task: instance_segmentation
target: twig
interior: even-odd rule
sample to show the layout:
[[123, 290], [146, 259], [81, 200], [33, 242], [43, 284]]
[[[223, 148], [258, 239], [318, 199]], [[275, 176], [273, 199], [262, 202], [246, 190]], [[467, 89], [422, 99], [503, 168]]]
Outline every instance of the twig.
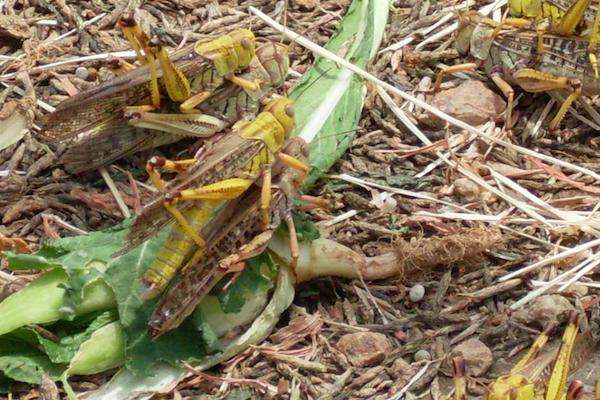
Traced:
[[102, 177], [106, 183], [122, 213], [125, 218], [130, 218], [131, 216], [130, 212], [115, 184], [105, 167], [100, 167], [99, 171]]
[[533, 264], [507, 274], [503, 276], [498, 279], [500, 282], [505, 281], [524, 274], [538, 269], [544, 266], [565, 258], [579, 253], [583, 251], [594, 247], [600, 245], [600, 238], [596, 239], [569, 249], [553, 256], [539, 261]]
[[[324, 48], [283, 26], [256, 8], [251, 6], [248, 10], [267, 24], [293, 41], [299, 44], [318, 55], [329, 59], [355, 73], [363, 78], [372, 82], [390, 92], [404, 99], [412, 102], [431, 113], [457, 127], [468, 131], [506, 147], [524, 154], [530, 155], [567, 168], [581, 172], [594, 178], [600, 180], [600, 174], [574, 164], [557, 159], [494, 137], [460, 120], [453, 117], [380, 79]], [[304, 137], [308, 142], [313, 138]], [[506, 0], [502, 0], [496, 4], [501, 4]], [[313, 137], [317, 132], [312, 132]]]

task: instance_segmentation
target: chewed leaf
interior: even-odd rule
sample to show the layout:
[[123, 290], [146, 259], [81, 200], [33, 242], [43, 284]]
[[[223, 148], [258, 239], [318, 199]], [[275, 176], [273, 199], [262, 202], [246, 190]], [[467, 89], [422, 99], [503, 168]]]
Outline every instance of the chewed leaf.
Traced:
[[[296, 126], [295, 135], [303, 137], [310, 145], [310, 159], [312, 170], [305, 184], [310, 185], [330, 168], [346, 151], [354, 137], [363, 107], [364, 93], [364, 83], [350, 71], [324, 58], [318, 58], [312, 67], [301, 79], [290, 95], [296, 102]], [[383, 28], [387, 19], [389, 1], [364, 1], [354, 0], [338, 29], [325, 48], [343, 57], [360, 67], [364, 68], [377, 51], [383, 35]]]

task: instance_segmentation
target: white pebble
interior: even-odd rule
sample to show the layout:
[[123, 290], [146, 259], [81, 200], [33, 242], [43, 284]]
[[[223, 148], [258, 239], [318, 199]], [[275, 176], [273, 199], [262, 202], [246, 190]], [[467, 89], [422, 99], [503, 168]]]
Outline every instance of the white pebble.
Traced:
[[411, 288], [409, 292], [409, 297], [412, 302], [418, 302], [422, 300], [425, 294], [425, 290], [424, 286], [420, 284], [417, 284], [412, 287]]
[[89, 71], [86, 69], [88, 68], [82, 67], [81, 66], [77, 68], [76, 69], [75, 73], [78, 78], [85, 80], [89, 77]]
[[414, 358], [415, 362], [417, 362], [425, 360], [431, 360], [431, 356], [429, 352], [426, 350], [425, 350], [421, 349], [423, 350], [419, 350], [414, 354]]

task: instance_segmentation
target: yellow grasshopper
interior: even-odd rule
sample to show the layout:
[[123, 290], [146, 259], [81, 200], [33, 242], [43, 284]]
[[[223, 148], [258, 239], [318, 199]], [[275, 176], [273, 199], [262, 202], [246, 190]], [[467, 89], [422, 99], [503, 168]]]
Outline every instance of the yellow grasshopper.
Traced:
[[176, 104], [168, 100], [163, 102], [160, 112], [149, 112], [137, 109], [124, 111], [119, 115], [115, 114], [106, 122], [96, 126], [71, 142], [59, 161], [69, 173], [77, 173], [93, 170], [131, 154], [175, 142], [184, 137], [192, 137], [207, 138], [240, 120], [252, 118], [258, 113], [260, 106], [260, 99], [264, 97], [273, 89], [282, 85], [289, 69], [289, 60], [287, 47], [282, 44], [269, 41], [257, 47], [255, 56], [248, 67], [239, 77], [246, 80], [259, 82], [259, 90], [250, 92], [231, 82], [221, 83], [222, 79], [210, 68], [206, 69], [205, 73], [192, 80], [192, 87], [214, 88], [210, 97], [197, 107], [198, 113], [181, 113], [174, 109]]
[[136, 52], [139, 60], [143, 65], [139, 67], [128, 66], [125, 73], [96, 87], [82, 92], [61, 103], [54, 112], [46, 116], [42, 137], [51, 142], [60, 142], [71, 141], [79, 135], [89, 131], [96, 135], [110, 130], [119, 124], [125, 112], [134, 113], [149, 112], [160, 109], [161, 101], [161, 86], [167, 93], [169, 101], [179, 104], [178, 111], [189, 114], [188, 119], [202, 120], [207, 115], [194, 109], [209, 98], [212, 92], [227, 80], [251, 93], [260, 89], [259, 85], [235, 74], [249, 66], [255, 55], [255, 38], [252, 32], [246, 29], [239, 29], [213, 40], [201, 41], [180, 50], [169, 56], [157, 37], [149, 38], [135, 22], [132, 16], [124, 16], [120, 22], [120, 26]]
[[535, 93], [556, 90], [569, 92], [568, 96], [548, 126], [550, 130], [556, 130], [572, 103], [581, 95], [592, 95], [600, 93], [600, 78], [597, 78], [587, 56], [589, 41], [575, 37], [570, 38], [544, 34], [542, 38], [545, 50], [541, 55], [537, 50], [538, 44], [537, 33], [529, 30], [503, 29], [497, 30], [500, 24], [475, 12], [461, 14], [455, 42], [455, 46], [460, 53], [471, 55], [477, 63], [455, 65], [441, 72], [434, 86], [434, 91], [439, 88], [444, 75], [461, 70], [471, 70], [475, 67], [482, 67], [508, 99], [506, 118], [507, 127], [511, 127], [514, 91], [510, 84], [516, 84], [526, 91]]
[[[232, 131], [213, 141], [201, 159], [173, 161], [155, 157], [149, 161], [147, 169], [153, 183], [163, 194], [143, 210], [131, 227], [123, 253], [154, 235], [158, 230], [175, 220], [177, 224], [157, 258], [142, 278], [144, 298], [154, 297], [162, 291], [196, 246], [196, 252], [188, 263], [193, 264], [199, 259], [206, 244], [204, 239], [198, 233], [216, 207], [223, 201], [239, 197], [261, 174], [266, 194], [260, 199], [264, 225], [268, 224], [271, 173], [269, 168], [275, 157], [305, 174], [308, 170], [307, 165], [282, 152], [281, 148], [294, 127], [293, 101], [284, 97], [277, 97], [268, 101], [262, 112], [252, 121], [244, 121], [234, 126]], [[179, 172], [172, 181], [164, 183], [158, 169], [162, 169]]]
[[[277, 162], [273, 168], [273, 185], [261, 186], [255, 185], [240, 197], [227, 203], [224, 207], [220, 208], [202, 230], [202, 235], [207, 239], [207, 246], [203, 257], [196, 262], [192, 263], [180, 272], [177, 280], [161, 298], [148, 323], [150, 335], [155, 338], [179, 326], [211, 289], [229, 275], [233, 281], [243, 268], [245, 260], [263, 252], [274, 232], [282, 221], [286, 223], [290, 238], [290, 248], [292, 256], [291, 269], [295, 269], [295, 261], [298, 257], [298, 244], [292, 216], [292, 199], [298, 197], [297, 190], [303, 179], [305, 173], [289, 167], [285, 162]], [[308, 147], [305, 141], [297, 136], [287, 140], [282, 151], [303, 162], [308, 161]], [[269, 225], [264, 225], [264, 202], [260, 200], [266, 196], [271, 196], [268, 211]]]

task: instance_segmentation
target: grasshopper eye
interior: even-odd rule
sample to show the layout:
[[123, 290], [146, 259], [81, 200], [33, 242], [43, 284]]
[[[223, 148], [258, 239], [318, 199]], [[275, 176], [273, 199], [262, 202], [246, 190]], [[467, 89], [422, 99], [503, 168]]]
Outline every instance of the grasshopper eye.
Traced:
[[294, 117], [295, 113], [294, 109], [292, 105], [286, 105], [285, 108], [285, 113], [290, 117]]
[[252, 48], [252, 44], [250, 40], [246, 38], [245, 38], [241, 40], [241, 44], [244, 49], [248, 50]]

